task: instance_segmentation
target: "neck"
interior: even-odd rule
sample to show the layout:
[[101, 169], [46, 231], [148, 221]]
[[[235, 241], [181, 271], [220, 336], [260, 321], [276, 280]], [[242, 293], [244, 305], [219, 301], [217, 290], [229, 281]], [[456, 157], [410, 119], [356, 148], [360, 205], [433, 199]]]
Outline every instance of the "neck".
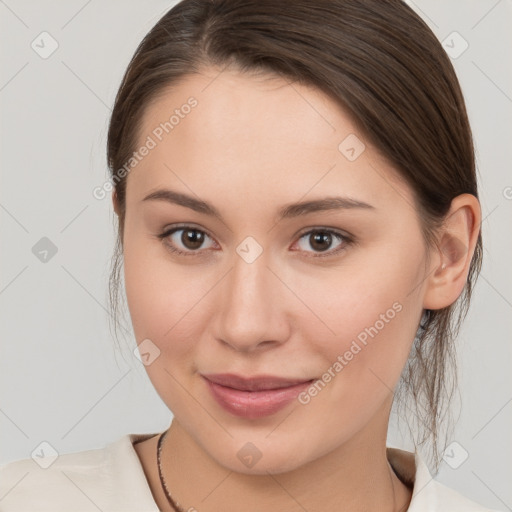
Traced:
[[[227, 512], [239, 511], [254, 512], [263, 510], [285, 512], [298, 510], [347, 511], [355, 512], [370, 511], [394, 512], [407, 510], [412, 493], [395, 475], [386, 457], [386, 437], [388, 416], [386, 416], [382, 435], [376, 437], [375, 429], [362, 431], [335, 450], [292, 471], [279, 474], [255, 475], [236, 473], [220, 465], [192, 439], [175, 418], [168, 431], [163, 445], [161, 462], [163, 475], [174, 500], [179, 502], [184, 510], [198, 510], [205, 512], [220, 510]], [[169, 504], [161, 510], [173, 510]]]

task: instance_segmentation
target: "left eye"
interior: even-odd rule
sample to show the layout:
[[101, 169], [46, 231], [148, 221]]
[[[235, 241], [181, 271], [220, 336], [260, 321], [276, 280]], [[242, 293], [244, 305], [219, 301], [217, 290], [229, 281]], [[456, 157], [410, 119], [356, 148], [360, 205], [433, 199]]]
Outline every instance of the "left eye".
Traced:
[[[339, 251], [342, 250], [348, 241], [347, 237], [331, 230], [312, 230], [302, 235], [297, 244], [300, 250], [307, 252], [324, 253], [328, 250], [330, 255]], [[307, 246], [312, 247], [313, 251], [308, 250]], [[333, 243], [337, 241], [338, 243], [333, 248]], [[314, 254], [319, 256], [323, 256], [323, 254]]]

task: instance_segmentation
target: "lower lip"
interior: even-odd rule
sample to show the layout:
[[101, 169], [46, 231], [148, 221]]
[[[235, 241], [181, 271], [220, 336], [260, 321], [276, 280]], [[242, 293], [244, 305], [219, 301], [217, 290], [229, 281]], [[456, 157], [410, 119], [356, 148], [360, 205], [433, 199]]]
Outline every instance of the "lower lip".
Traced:
[[277, 389], [257, 391], [243, 391], [227, 387], [205, 380], [215, 400], [227, 411], [237, 416], [249, 419], [254, 419], [272, 415], [285, 407], [294, 400], [301, 392], [309, 387], [313, 381], [310, 381], [287, 387]]

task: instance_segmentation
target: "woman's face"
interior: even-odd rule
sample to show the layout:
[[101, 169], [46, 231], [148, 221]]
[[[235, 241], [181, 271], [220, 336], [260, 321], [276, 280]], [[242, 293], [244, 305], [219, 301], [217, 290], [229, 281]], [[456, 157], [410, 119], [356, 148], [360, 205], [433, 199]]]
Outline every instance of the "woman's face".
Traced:
[[[137, 148], [146, 147], [127, 179], [124, 255], [126, 291], [136, 339], [145, 355], [147, 373], [158, 393], [191, 438], [218, 463], [234, 471], [256, 474], [289, 471], [345, 445], [371, 439], [384, 443], [393, 390], [407, 359], [421, 315], [426, 291], [427, 255], [411, 190], [362, 135], [343, 109], [316, 89], [283, 80], [209, 68], [186, 79], [160, 97], [145, 111]], [[231, 374], [247, 378], [264, 375], [311, 383], [278, 391], [235, 391], [209, 384], [202, 375]], [[181, 198], [177, 203], [163, 193], [150, 200], [146, 196], [166, 189]]]

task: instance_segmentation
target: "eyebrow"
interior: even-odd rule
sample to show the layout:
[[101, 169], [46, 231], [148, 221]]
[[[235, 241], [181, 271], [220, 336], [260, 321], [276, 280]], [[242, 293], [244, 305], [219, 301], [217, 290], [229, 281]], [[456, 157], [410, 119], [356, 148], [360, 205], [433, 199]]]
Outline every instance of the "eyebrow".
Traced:
[[[333, 196], [320, 199], [288, 204], [282, 207], [278, 212], [277, 220], [293, 218], [317, 212], [350, 209], [358, 209], [375, 210], [375, 207], [367, 203], [347, 197]], [[215, 217], [224, 222], [221, 214], [213, 205], [189, 195], [166, 189], [158, 189], [144, 197], [141, 201], [149, 201], [151, 200], [162, 201], [186, 207], [200, 213]]]

